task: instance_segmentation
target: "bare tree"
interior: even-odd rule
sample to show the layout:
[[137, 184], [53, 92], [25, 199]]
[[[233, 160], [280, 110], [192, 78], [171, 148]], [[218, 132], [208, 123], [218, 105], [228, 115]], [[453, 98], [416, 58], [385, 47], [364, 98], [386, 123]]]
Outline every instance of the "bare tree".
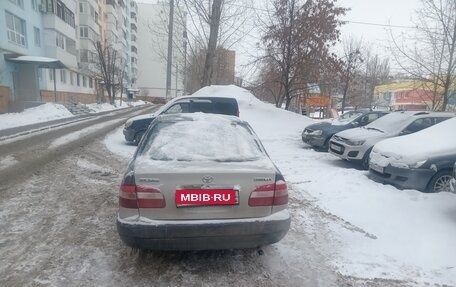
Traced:
[[[399, 66], [409, 74], [414, 79], [423, 82], [423, 89], [430, 90], [434, 94], [430, 108], [434, 110], [446, 110], [456, 77], [456, 1], [452, 0], [421, 0], [422, 6], [418, 12], [419, 23], [416, 23], [417, 29], [411, 36], [404, 33], [400, 36], [403, 41], [399, 41], [391, 31], [391, 36], [393, 44], [391, 48], [394, 58]], [[410, 45], [413, 39], [414, 44]]]
[[362, 40], [357, 40], [351, 37], [344, 43], [344, 56], [343, 60], [345, 68], [343, 76], [344, 80], [344, 85], [342, 103], [341, 111], [344, 112], [347, 98], [347, 94], [349, 89], [350, 83], [352, 81], [357, 70], [360, 67], [363, 60], [361, 53], [362, 47]]
[[374, 54], [371, 49], [371, 47], [364, 49], [365, 62], [363, 77], [363, 93], [367, 101], [363, 104], [368, 107], [373, 107], [373, 100], [374, 90], [377, 85], [386, 84], [389, 80], [390, 71], [389, 58], [381, 58], [378, 54]]
[[120, 90], [120, 97], [122, 97], [125, 79], [127, 80], [126, 59], [122, 57], [120, 52], [114, 48], [114, 46], [106, 41], [103, 43], [97, 41], [94, 43], [96, 52], [94, 62], [90, 67], [91, 72], [94, 77], [102, 81], [101, 83], [106, 91], [108, 98], [110, 104], [115, 105], [115, 98]]
[[222, 5], [222, 0], [213, 0], [212, 8], [211, 12], [210, 21], [210, 30], [205, 62], [203, 74], [202, 86], [210, 86], [211, 82], [213, 71], [214, 62], [219, 30]]
[[271, 11], [266, 18], [262, 41], [266, 53], [260, 60], [270, 66], [266, 72], [277, 71], [279, 77], [274, 77], [281, 87], [269, 90], [281, 93], [275, 96], [277, 107], [285, 101], [285, 108], [288, 109], [293, 98], [300, 94], [305, 93], [310, 84], [318, 83], [321, 79], [322, 69], [326, 63], [334, 61], [334, 55], [330, 53], [330, 49], [339, 39], [339, 27], [343, 22], [337, 18], [344, 15], [347, 9], [336, 6], [336, 0], [307, 1], [299, 0], [273, 0]]

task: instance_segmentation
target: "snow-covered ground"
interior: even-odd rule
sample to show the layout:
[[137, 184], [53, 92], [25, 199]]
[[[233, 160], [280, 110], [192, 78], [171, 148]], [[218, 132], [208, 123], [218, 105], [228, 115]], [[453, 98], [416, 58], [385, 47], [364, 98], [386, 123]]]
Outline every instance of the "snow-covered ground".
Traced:
[[[301, 142], [300, 134], [303, 128], [314, 121], [303, 116], [276, 108], [272, 105], [260, 102], [247, 91], [234, 86], [222, 87], [212, 86], [200, 90], [196, 94], [200, 95], [215, 94], [236, 97], [240, 106], [240, 118], [249, 122], [261, 139], [272, 159], [283, 173], [290, 187], [291, 201], [303, 199], [316, 205], [326, 215], [318, 220], [330, 233], [320, 237], [321, 227], [316, 225], [316, 220], [310, 217], [305, 205], [295, 209], [292, 228], [305, 227], [306, 232], [320, 239], [314, 243], [342, 274], [363, 278], [380, 278], [404, 280], [424, 285], [428, 283], [456, 285], [456, 253], [454, 246], [456, 235], [456, 195], [448, 193], [426, 194], [413, 190], [401, 190], [369, 180], [365, 171], [361, 171], [329, 154], [314, 151]], [[126, 144], [120, 128], [105, 138], [105, 145], [113, 152], [126, 157], [131, 157], [136, 147]], [[286, 246], [278, 244], [279, 248], [286, 248]]]
[[[42, 105], [24, 110], [23, 112], [17, 113], [12, 113], [0, 114], [0, 130], [22, 126], [54, 120], [66, 118], [75, 117], [72, 113], [66, 109], [66, 107], [60, 104], [51, 103], [47, 103]], [[123, 101], [121, 106], [119, 100], [116, 100], [116, 106], [105, 103], [101, 104], [91, 104], [85, 105], [94, 113], [108, 111], [125, 108], [131, 106], [145, 105], [144, 101], [127, 102]]]

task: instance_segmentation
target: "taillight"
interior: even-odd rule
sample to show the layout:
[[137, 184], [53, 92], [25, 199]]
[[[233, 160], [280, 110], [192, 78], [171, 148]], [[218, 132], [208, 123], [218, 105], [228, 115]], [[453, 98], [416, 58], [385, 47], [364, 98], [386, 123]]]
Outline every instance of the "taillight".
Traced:
[[138, 207], [141, 208], [164, 208], [166, 205], [164, 196], [160, 191], [159, 189], [147, 187], [138, 186], [136, 187], [137, 195]]
[[121, 207], [128, 208], [138, 208], [137, 204], [136, 185], [131, 185], [123, 183], [122, 183], [119, 194], [119, 204]]
[[269, 184], [257, 186], [251, 194], [248, 202], [249, 206], [264, 206], [283, 205], [288, 203], [288, 191], [286, 183], [282, 175], [278, 174], [277, 173], [275, 181], [276, 180], [274, 184]]
[[126, 208], [162, 208], [166, 206], [165, 199], [162, 193], [157, 188], [138, 186], [135, 184], [134, 175], [128, 173], [125, 177], [121, 185], [119, 196], [119, 206]]

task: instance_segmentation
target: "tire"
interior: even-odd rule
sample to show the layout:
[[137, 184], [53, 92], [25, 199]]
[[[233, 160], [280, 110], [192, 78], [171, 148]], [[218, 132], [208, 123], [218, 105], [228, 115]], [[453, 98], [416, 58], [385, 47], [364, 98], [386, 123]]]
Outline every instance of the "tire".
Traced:
[[323, 147], [323, 151], [328, 152], [329, 150], [329, 144], [330, 136], [325, 142]]
[[362, 167], [364, 170], [368, 170], [369, 169], [369, 165], [370, 159], [369, 161], [370, 154], [372, 150], [372, 148], [368, 150], [367, 150], [364, 155], [361, 163]]
[[450, 181], [452, 178], [452, 172], [449, 170], [442, 170], [435, 174], [432, 178], [428, 184], [426, 191], [426, 192], [430, 193], [443, 192], [441, 191], [451, 192], [450, 187]]
[[145, 132], [146, 131], [139, 131], [139, 132], [135, 134], [135, 136], [134, 141], [136, 145], [138, 145], [143, 136]]

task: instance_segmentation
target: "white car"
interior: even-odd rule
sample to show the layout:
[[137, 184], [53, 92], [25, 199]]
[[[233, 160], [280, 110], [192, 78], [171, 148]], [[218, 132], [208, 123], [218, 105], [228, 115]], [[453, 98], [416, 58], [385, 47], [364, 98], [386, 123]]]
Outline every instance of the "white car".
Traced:
[[270, 159], [260, 141], [248, 124], [233, 116], [211, 114], [195, 113], [191, 114], [163, 115], [156, 118], [143, 137], [123, 179], [119, 196], [119, 210], [117, 222], [118, 233], [123, 241], [131, 247], [155, 250], [188, 250], [254, 248], [277, 242], [284, 237], [290, 227], [290, 216], [287, 209], [288, 197], [287, 185], [282, 175]]
[[394, 137], [413, 133], [429, 127], [455, 116], [456, 115], [451, 113], [431, 112], [420, 112], [402, 111], [400, 112], [394, 112], [384, 116], [373, 122], [363, 127], [346, 130], [335, 134], [331, 139], [329, 145], [329, 152], [334, 155], [346, 160], [361, 164], [367, 170], [369, 166], [369, 156], [374, 145], [382, 140]]
[[369, 177], [379, 182], [390, 184], [402, 189], [416, 189], [425, 192], [435, 192], [450, 191], [450, 182], [453, 177], [453, 167], [456, 160], [456, 118], [453, 118], [416, 133], [384, 140], [375, 145], [371, 153], [370, 162]]

